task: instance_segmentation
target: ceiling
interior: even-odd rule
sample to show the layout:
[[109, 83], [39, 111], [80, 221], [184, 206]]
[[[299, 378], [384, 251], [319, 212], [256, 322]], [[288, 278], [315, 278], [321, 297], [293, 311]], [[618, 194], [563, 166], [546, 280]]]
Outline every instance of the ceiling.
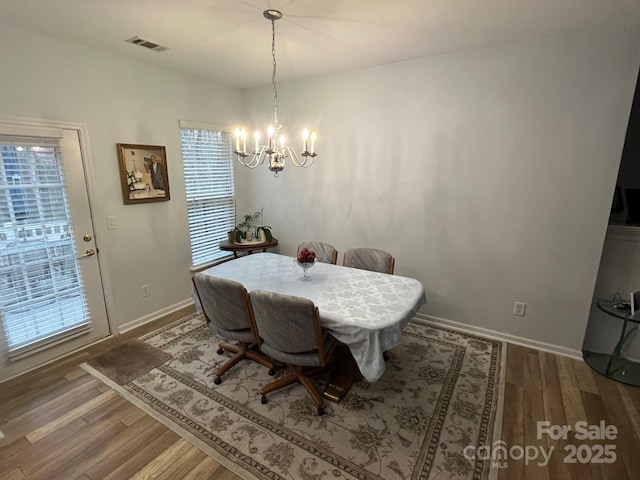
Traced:
[[[261, 13], [268, 8], [280, 9], [285, 17], [276, 22], [276, 49], [279, 81], [390, 63], [408, 59], [489, 45], [558, 31], [595, 27], [640, 24], [640, 0], [256, 0], [0, 0], [0, 24], [35, 32], [125, 57], [198, 76], [228, 85], [243, 88], [269, 84], [271, 80], [271, 24]], [[162, 53], [124, 42], [135, 35], [170, 48]]]

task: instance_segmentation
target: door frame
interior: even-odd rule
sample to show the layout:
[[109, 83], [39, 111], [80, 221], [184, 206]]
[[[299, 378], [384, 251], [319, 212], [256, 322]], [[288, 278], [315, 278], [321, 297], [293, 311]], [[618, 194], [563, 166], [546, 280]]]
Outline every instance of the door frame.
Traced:
[[[89, 140], [88, 128], [86, 124], [71, 122], [19, 117], [0, 116], [0, 123], [6, 123], [23, 126], [42, 127], [51, 127], [76, 131], [78, 136], [89, 205], [89, 210], [95, 236], [94, 240], [98, 253], [97, 258], [106, 311], [109, 335], [89, 344], [90, 345], [97, 343], [114, 336], [114, 332], [118, 331], [114, 322], [115, 314], [115, 303], [109, 274], [107, 269], [108, 261], [106, 248], [102, 248], [102, 239], [107, 237], [106, 226], [105, 222], [97, 222], [95, 207], [96, 203], [95, 195], [96, 189], [95, 175], [93, 165]], [[3, 380], [5, 382], [75, 353], [72, 351]]]

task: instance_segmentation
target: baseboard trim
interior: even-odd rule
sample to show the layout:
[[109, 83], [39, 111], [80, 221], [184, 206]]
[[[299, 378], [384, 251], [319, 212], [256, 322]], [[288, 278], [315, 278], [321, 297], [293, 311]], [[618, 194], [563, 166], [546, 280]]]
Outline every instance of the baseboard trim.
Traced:
[[131, 321], [118, 327], [118, 333], [122, 334], [151, 322], [155, 321], [170, 314], [193, 305], [195, 301], [191, 298], [178, 303]]
[[571, 349], [564, 347], [504, 333], [451, 320], [420, 313], [416, 313], [416, 317], [423, 320], [449, 328], [470, 333], [475, 333], [490, 338], [500, 340], [541, 351], [548, 352], [568, 357], [582, 360], [582, 351]]

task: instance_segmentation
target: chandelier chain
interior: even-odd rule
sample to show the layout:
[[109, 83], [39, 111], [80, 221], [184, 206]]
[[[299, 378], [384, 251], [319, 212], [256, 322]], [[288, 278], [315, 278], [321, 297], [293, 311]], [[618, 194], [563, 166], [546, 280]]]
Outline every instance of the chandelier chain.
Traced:
[[278, 123], [277, 116], [277, 88], [276, 75], [277, 65], [276, 61], [275, 40], [275, 22], [272, 18], [271, 22], [272, 24], [272, 59], [273, 71], [272, 75], [273, 93], [274, 119], [274, 128], [278, 129], [277, 128]]

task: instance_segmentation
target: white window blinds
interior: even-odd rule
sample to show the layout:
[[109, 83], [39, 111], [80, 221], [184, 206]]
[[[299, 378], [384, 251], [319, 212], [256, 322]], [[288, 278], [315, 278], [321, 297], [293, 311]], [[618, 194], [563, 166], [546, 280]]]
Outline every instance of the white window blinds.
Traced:
[[227, 239], [227, 232], [235, 227], [235, 196], [234, 188], [232, 146], [231, 133], [197, 128], [181, 128], [181, 135], [191, 246], [193, 267], [204, 264], [229, 255], [218, 249], [219, 241]]
[[0, 137], [0, 312], [5, 340], [11, 356], [16, 356], [81, 330], [88, 329], [90, 320], [71, 229], [71, 222], [65, 184], [61, 152], [55, 139]]

